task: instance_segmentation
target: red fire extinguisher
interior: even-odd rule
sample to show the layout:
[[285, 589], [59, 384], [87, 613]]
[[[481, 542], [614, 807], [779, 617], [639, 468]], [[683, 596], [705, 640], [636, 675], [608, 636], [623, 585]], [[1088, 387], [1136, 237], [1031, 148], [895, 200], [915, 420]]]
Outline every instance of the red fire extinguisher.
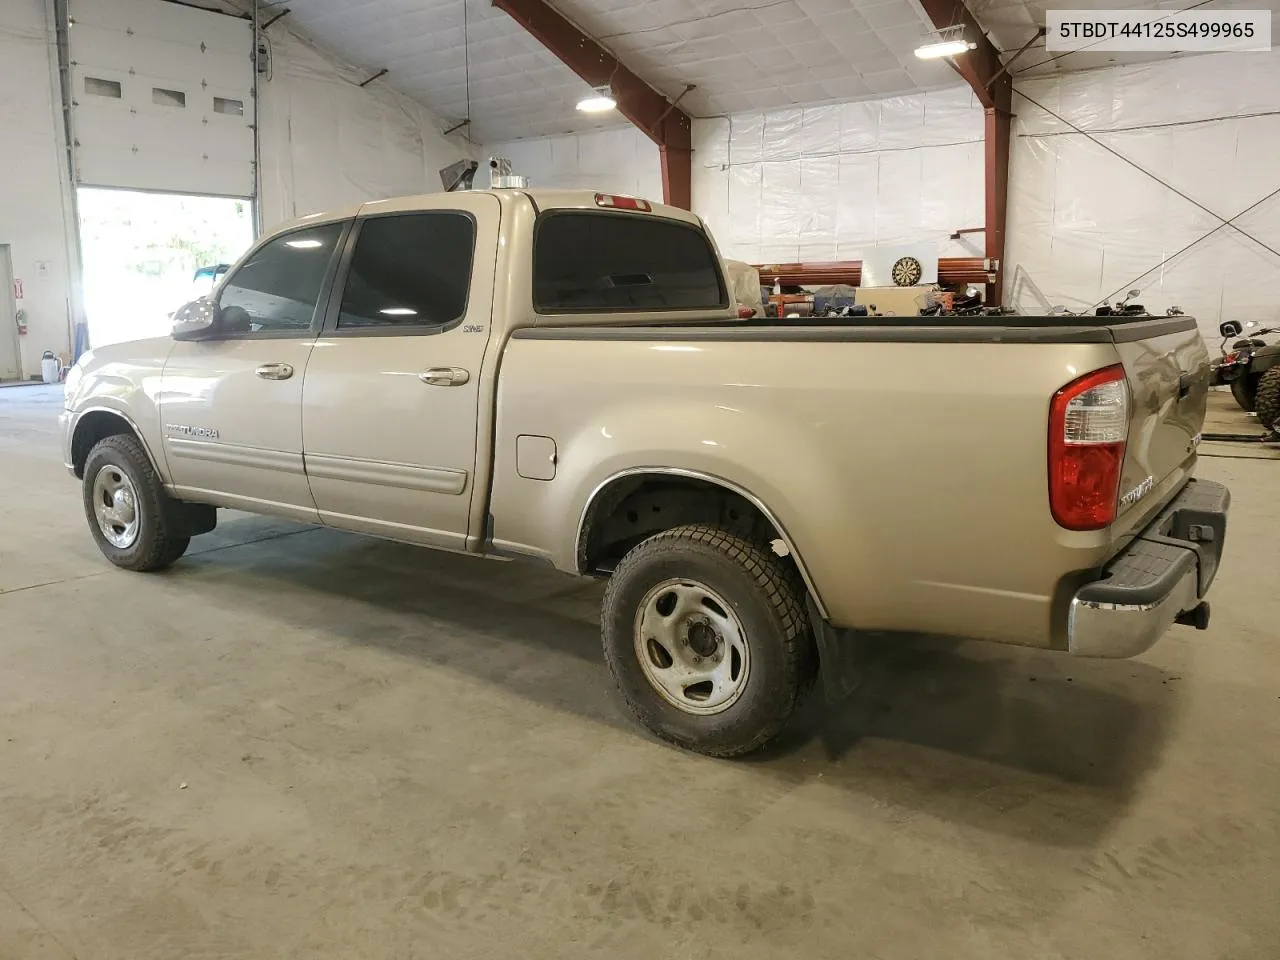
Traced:
[[16, 320], [18, 331], [20, 335], [26, 335], [28, 331], [27, 326], [27, 315], [25, 309], [18, 309], [16, 312]]

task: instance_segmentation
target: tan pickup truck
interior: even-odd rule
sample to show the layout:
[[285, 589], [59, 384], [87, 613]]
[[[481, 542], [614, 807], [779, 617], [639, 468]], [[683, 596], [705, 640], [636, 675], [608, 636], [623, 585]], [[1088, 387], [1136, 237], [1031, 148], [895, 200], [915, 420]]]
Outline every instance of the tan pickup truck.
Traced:
[[295, 222], [262, 239], [205, 298], [178, 311], [173, 337], [95, 349], [71, 371], [65, 395], [65, 462], [82, 484], [89, 528], [107, 558], [128, 570], [157, 570], [180, 558], [191, 537], [213, 529], [218, 506], [259, 512], [452, 551], [544, 561], [567, 573], [609, 578], [601, 618], [606, 659], [628, 707], [658, 737], [713, 755], [735, 755], [763, 745], [780, 731], [818, 672], [837, 669], [849, 630], [944, 634], [1117, 658], [1143, 652], [1175, 621], [1202, 626], [1224, 539], [1228, 490], [1192, 476], [1206, 400], [1209, 356], [1192, 319], [1184, 316], [900, 318], [794, 324], [738, 319], [715, 245], [697, 216], [644, 201], [580, 191], [498, 190], [380, 201]]

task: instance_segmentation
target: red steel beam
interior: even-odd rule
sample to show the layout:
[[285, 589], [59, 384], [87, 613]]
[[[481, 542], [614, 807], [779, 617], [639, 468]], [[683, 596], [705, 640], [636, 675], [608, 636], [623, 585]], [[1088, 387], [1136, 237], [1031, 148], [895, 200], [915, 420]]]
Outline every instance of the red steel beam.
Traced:
[[[985, 252], [988, 259], [999, 263], [994, 284], [988, 284], [987, 302], [996, 306], [1003, 304], [1003, 291], [1005, 240], [1007, 219], [1008, 175], [1012, 113], [1008, 110], [1012, 88], [1011, 81], [1007, 84], [1009, 92], [1004, 98], [1005, 107], [986, 107], [984, 128], [985, 208], [986, 228], [985, 237]], [[1010, 80], [1006, 76], [999, 83]]]
[[972, 13], [962, 0], [920, 0], [924, 9], [938, 30], [964, 25], [966, 39], [977, 44], [975, 48], [949, 61], [957, 73], [966, 80], [984, 108], [985, 172], [985, 255], [1000, 264], [994, 284], [988, 284], [987, 302], [994, 305], [1002, 303], [1004, 252], [1007, 210], [1007, 191], [1012, 99], [1012, 79], [1004, 69], [998, 52]]
[[543, 0], [493, 0], [493, 5], [507, 13], [589, 85], [595, 87], [610, 85], [621, 113], [658, 145], [661, 159], [664, 203], [691, 210], [691, 183], [692, 161], [691, 124], [689, 116], [627, 68], [603, 47]]

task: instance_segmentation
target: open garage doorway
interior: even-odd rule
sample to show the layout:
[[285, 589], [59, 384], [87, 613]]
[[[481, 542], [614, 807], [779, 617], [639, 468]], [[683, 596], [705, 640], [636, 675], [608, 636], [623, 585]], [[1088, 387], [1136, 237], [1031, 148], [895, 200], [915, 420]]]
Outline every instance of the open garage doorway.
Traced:
[[244, 199], [143, 192], [118, 189], [80, 187], [78, 195], [85, 306], [91, 346], [96, 346], [168, 334], [171, 325], [170, 316], [179, 306], [210, 290], [219, 267], [232, 263], [251, 245], [253, 237], [252, 204]]

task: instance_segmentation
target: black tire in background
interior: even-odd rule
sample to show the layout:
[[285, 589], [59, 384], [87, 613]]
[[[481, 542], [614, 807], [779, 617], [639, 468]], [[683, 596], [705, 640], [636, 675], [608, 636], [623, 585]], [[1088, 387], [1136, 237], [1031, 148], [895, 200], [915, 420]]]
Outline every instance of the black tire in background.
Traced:
[[1280, 366], [1274, 366], [1261, 376], [1259, 380], [1255, 396], [1255, 407], [1259, 422], [1265, 429], [1271, 432], [1280, 433]]
[[[633, 548], [615, 569], [603, 599], [602, 634], [607, 663], [626, 705], [641, 724], [663, 740], [709, 756], [728, 757], [748, 753], [765, 745], [783, 730], [816, 673], [816, 651], [803, 604], [804, 588], [794, 568], [767, 549], [720, 529], [704, 525], [687, 525], [656, 534]], [[650, 678], [653, 670], [639, 661], [646, 652], [641, 627], [648, 600], [667, 583], [695, 584], [721, 600], [727, 609], [719, 612], [739, 625], [749, 653], [749, 668], [733, 701], [718, 712], [700, 716], [672, 702]]]
[[1246, 371], [1235, 380], [1231, 382], [1231, 392], [1238, 405], [1247, 412], [1252, 412], [1255, 407], [1255, 393], [1257, 386], [1257, 380]]
[[[139, 440], [130, 434], [108, 436], [93, 447], [87, 458], [83, 475], [83, 501], [90, 530], [102, 553], [114, 564], [125, 569], [141, 572], [156, 571], [170, 566], [186, 551], [189, 541], [174, 501], [167, 494]], [[117, 545], [109, 540], [100, 523], [95, 495], [95, 480], [105, 472], [115, 485], [123, 485], [126, 479], [137, 524], [136, 533], [126, 545]]]

